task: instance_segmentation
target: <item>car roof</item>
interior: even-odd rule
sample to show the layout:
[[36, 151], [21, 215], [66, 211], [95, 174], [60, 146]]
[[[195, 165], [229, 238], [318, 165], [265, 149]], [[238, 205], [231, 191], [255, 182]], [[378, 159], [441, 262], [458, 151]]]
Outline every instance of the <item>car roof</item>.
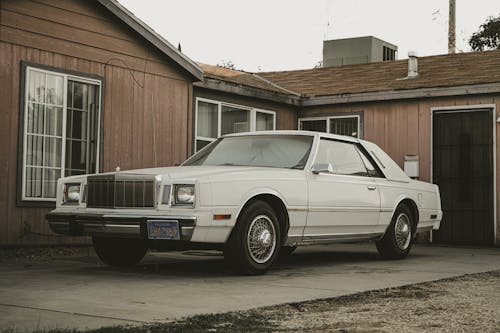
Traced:
[[249, 132], [228, 134], [223, 136], [224, 137], [250, 136], [268, 135], [269, 136], [292, 135], [312, 136], [316, 137], [333, 139], [346, 141], [360, 143], [362, 140], [353, 137], [340, 135], [332, 134], [321, 132], [310, 131], [298, 130], [272, 130], [268, 131]]
[[226, 135], [222, 137], [258, 136], [263, 135], [271, 136], [292, 135], [308, 136], [331, 139], [361, 144], [375, 160], [375, 162], [379, 167], [387, 179], [389, 180], [401, 182], [408, 182], [411, 180], [398, 165], [392, 159], [392, 158], [373, 142], [367, 141], [352, 137], [320, 132], [296, 130], [280, 130], [276, 131], [267, 131], [249, 132]]

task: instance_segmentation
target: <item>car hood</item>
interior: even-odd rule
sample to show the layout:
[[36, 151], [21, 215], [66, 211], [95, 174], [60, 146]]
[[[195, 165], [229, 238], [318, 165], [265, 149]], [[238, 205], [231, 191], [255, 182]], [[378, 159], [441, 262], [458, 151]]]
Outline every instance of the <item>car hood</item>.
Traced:
[[209, 178], [213, 176], [232, 174], [233, 175], [240, 173], [278, 171], [282, 172], [293, 171], [288, 169], [244, 166], [178, 166], [176, 167], [167, 167], [144, 169], [130, 170], [115, 172], [110, 174], [131, 176], [136, 175], [152, 175], [156, 176], [159, 175], [165, 179], [171, 179], [173, 180], [178, 179], [193, 180], [203, 178]]

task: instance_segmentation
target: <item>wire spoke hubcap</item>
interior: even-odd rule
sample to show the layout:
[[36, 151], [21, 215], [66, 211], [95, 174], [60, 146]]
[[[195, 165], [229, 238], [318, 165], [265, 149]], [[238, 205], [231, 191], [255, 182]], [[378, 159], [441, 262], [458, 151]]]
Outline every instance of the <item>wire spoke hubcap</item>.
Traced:
[[272, 256], [276, 247], [276, 234], [274, 225], [269, 217], [265, 215], [259, 215], [252, 221], [248, 230], [247, 241], [248, 250], [251, 257], [254, 261], [261, 264], [267, 262]]
[[396, 244], [400, 250], [404, 251], [409, 247], [411, 240], [411, 223], [409, 218], [406, 214], [402, 213], [398, 217], [395, 224], [395, 234]]

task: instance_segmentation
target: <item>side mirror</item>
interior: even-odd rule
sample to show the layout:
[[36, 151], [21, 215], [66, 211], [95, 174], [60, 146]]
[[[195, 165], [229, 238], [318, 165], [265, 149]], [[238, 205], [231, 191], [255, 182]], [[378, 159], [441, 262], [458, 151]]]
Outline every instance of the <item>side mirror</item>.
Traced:
[[331, 164], [329, 163], [319, 163], [313, 165], [311, 170], [313, 174], [326, 173], [333, 173], [333, 168]]

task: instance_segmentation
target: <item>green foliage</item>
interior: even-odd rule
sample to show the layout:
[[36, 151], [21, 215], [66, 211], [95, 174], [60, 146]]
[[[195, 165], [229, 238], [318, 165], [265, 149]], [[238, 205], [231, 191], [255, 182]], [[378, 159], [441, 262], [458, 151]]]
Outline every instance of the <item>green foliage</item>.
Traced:
[[498, 17], [489, 17], [486, 22], [481, 25], [478, 31], [473, 34], [469, 40], [469, 44], [474, 51], [480, 51], [496, 49], [500, 49], [500, 16]]

